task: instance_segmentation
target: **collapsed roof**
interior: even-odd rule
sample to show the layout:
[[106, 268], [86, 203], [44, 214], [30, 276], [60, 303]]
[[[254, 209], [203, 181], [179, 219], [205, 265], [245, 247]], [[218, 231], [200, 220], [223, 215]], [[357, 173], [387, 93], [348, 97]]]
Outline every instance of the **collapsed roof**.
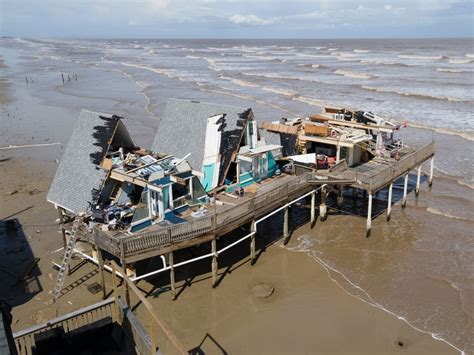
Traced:
[[134, 143], [119, 116], [82, 110], [74, 128], [47, 195], [47, 200], [52, 203], [74, 213], [86, 212], [92, 197], [93, 190], [100, 189], [108, 172], [100, 167], [103, 158], [110, 146], [134, 147]]
[[220, 171], [225, 172], [233, 154], [238, 151], [241, 140], [247, 121], [252, 115], [251, 109], [246, 109], [232, 106], [228, 106], [213, 104], [181, 99], [170, 99], [161, 118], [159, 127], [152, 146], [150, 150], [157, 151], [163, 151], [178, 157], [183, 157], [190, 153], [192, 153], [187, 159], [193, 168], [197, 170], [202, 170], [205, 151], [206, 133], [208, 118], [223, 114], [225, 115], [221, 120], [220, 130], [222, 133], [222, 141], [220, 154], [222, 158]]

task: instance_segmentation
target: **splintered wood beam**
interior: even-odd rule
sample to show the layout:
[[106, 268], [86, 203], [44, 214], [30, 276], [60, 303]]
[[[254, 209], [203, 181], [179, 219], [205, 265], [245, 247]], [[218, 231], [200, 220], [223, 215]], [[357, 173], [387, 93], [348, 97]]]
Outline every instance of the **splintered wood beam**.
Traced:
[[281, 124], [268, 122], [264, 122], [260, 123], [259, 128], [267, 130], [267, 131], [280, 133], [297, 134], [301, 127], [301, 125], [293, 126], [289, 126]]

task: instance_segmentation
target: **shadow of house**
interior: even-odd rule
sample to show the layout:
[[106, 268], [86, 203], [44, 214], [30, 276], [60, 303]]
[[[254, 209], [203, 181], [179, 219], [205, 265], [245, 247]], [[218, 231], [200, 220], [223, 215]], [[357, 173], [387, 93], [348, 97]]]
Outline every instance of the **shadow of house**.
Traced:
[[[175, 282], [177, 282], [177, 297], [195, 282], [211, 279], [211, 261], [209, 257], [175, 269]], [[231, 273], [250, 261], [249, 253], [250, 247], [250, 238], [234, 246], [230, 250], [219, 255], [219, 268], [217, 286]], [[257, 261], [266, 248], [283, 239], [283, 210], [261, 223], [258, 228], [256, 241]], [[309, 205], [303, 199], [301, 203], [293, 205], [290, 210], [290, 234], [308, 222], [310, 217]], [[211, 253], [211, 247], [208, 242], [187, 248], [174, 251], [174, 262], [177, 263], [195, 258]], [[170, 275], [166, 273], [159, 273], [146, 279], [147, 283], [152, 285], [152, 290], [148, 292], [147, 297], [158, 297], [162, 294], [170, 291]], [[250, 232], [250, 223], [220, 237], [217, 241], [217, 249], [220, 250], [242, 238]], [[135, 265], [137, 273], [141, 274], [151, 270], [162, 268], [162, 261], [158, 258], [152, 261], [140, 261]]]
[[41, 271], [38, 266], [39, 258], [35, 257], [19, 220], [15, 218], [10, 219], [5, 219], [0, 221], [0, 272], [2, 281], [0, 284], [0, 299], [4, 299], [13, 307], [20, 305], [29, 301], [37, 294], [43, 290], [39, 278]]

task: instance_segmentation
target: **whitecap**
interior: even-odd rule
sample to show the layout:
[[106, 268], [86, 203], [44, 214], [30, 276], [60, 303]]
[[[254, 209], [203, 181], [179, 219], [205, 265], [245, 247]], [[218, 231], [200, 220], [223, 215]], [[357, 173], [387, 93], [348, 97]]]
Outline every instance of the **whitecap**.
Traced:
[[272, 87], [264, 86], [266, 87], [262, 87], [262, 90], [275, 93], [277, 94], [286, 96], [291, 97], [296, 95], [297, 93], [297, 92], [293, 90], [280, 88]]
[[239, 86], [246, 87], [256, 88], [260, 87], [260, 85], [247, 81], [235, 78], [228, 77], [224, 76], [219, 76], [221, 79], [228, 80], [235, 84]]
[[466, 100], [461, 99], [453, 97], [445, 96], [439, 96], [428, 94], [411, 92], [407, 92], [395, 89], [386, 89], [367, 86], [362, 86], [363, 89], [370, 91], [378, 92], [383, 93], [392, 93], [397, 94], [401, 96], [403, 96], [427, 99], [438, 100], [443, 100], [451, 102], [466, 102]]
[[465, 72], [465, 70], [449, 68], [443, 67], [439, 67], [441, 68], [436, 68], [436, 71], [441, 72], [457, 73], [461, 73]]
[[444, 57], [440, 55], [438, 56], [426, 56], [416, 55], [406, 54], [402, 54], [397, 56], [400, 58], [406, 59], [425, 60], [429, 60], [427, 61], [436, 60], [440, 60]]
[[375, 76], [363, 73], [356, 72], [347, 70], [337, 69], [339, 70], [334, 71], [334, 74], [342, 75], [346, 77], [354, 78], [359, 79], [370, 79], [375, 78]]
[[466, 64], [471, 63], [474, 59], [458, 58], [450, 58], [449, 61], [449, 63], [456, 64]]

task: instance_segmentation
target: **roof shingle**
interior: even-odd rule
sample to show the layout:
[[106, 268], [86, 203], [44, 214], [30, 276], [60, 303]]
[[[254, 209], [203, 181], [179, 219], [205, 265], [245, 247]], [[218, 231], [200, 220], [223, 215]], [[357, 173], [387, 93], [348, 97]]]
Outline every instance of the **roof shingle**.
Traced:
[[100, 189], [107, 172], [98, 166], [100, 163], [113, 136], [116, 127], [120, 119], [118, 116], [82, 110], [75, 126], [55, 175], [47, 196], [48, 201], [75, 213], [85, 212], [87, 209], [92, 198], [92, 189]]

